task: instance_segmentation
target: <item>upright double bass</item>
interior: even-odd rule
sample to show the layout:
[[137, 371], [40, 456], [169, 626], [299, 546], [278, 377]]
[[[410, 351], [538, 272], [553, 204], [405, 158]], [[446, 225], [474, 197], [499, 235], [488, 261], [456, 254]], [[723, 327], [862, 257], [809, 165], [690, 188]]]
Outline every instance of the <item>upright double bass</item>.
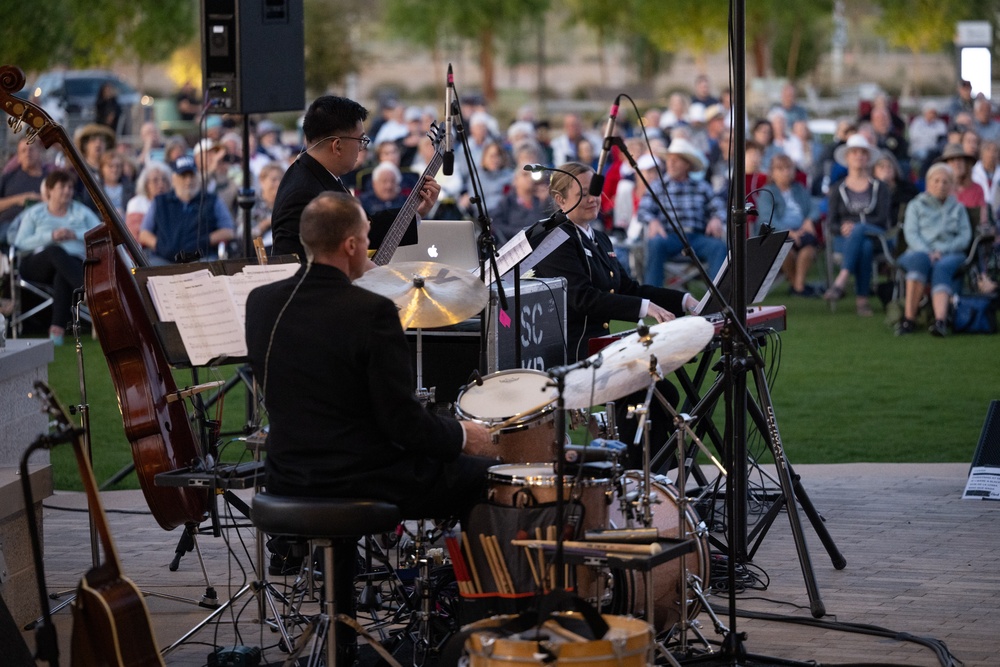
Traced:
[[157, 474], [190, 466], [199, 459], [199, 444], [183, 402], [166, 400], [177, 389], [170, 367], [145, 308], [132, 269], [148, 265], [145, 256], [62, 127], [55, 123], [39, 107], [14, 96], [26, 84], [23, 72], [15, 66], [2, 66], [0, 70], [0, 105], [9, 116], [8, 123], [15, 132], [24, 129], [31, 139], [39, 138], [46, 148], [59, 144], [96, 204], [103, 223], [85, 234], [86, 254], [84, 269], [87, 304], [109, 367], [123, 420], [125, 434], [130, 443], [136, 472], [147, 503], [158, 524], [166, 530], [203, 521], [208, 510], [208, 490], [182, 487], [157, 487], [154, 480]]

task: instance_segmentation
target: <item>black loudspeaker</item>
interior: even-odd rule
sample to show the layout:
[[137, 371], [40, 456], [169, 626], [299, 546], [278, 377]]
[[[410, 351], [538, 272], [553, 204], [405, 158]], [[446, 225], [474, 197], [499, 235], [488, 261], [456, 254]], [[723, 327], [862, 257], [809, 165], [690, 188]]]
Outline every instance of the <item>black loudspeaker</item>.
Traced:
[[204, 85], [211, 113], [251, 114], [303, 110], [305, 106], [304, 60], [304, 13], [302, 0], [201, 0]]
[[983, 467], [1000, 468], [1000, 400], [992, 400], [989, 406], [979, 442], [972, 463], [972, 467]]

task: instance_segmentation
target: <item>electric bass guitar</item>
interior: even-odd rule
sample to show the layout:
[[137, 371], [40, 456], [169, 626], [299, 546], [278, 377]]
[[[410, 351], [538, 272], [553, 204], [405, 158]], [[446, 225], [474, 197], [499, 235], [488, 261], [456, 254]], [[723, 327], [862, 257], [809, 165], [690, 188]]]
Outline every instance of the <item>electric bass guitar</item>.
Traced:
[[141, 593], [132, 581], [122, 575], [117, 553], [100, 499], [92, 468], [81, 441], [81, 431], [70, 420], [65, 410], [43, 381], [35, 381], [35, 395], [45, 403], [45, 410], [62, 434], [70, 435], [78, 467], [87, 495], [93, 521], [101, 542], [105, 561], [87, 572], [79, 583], [73, 605], [73, 625], [71, 639], [71, 666], [80, 667], [163, 667], [164, 663], [157, 648], [147, 608]]
[[443, 156], [440, 150], [440, 146], [442, 127], [433, 122], [427, 136], [431, 139], [434, 148], [434, 152], [423, 172], [391, 225], [378, 249], [370, 253], [372, 261], [377, 265], [382, 266], [387, 264], [398, 247], [409, 226], [420, 204], [420, 191], [427, 177], [433, 178], [438, 172], [443, 162]]

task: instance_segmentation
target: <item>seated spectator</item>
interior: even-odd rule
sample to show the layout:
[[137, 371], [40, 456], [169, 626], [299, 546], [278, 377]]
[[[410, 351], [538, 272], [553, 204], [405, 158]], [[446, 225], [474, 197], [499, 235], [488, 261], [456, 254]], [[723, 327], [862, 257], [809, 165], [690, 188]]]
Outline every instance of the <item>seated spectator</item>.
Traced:
[[[254, 204], [250, 212], [251, 220], [251, 239], [261, 238], [265, 248], [270, 249], [272, 242], [270, 230], [272, 213], [278, 187], [286, 169], [285, 165], [280, 162], [272, 162], [261, 168], [259, 179], [259, 185]], [[243, 225], [244, 218], [241, 214], [237, 221], [236, 237], [237, 245], [242, 246], [244, 240]]]
[[230, 212], [217, 196], [200, 190], [194, 159], [186, 156], [176, 160], [172, 165], [172, 190], [153, 199], [141, 225], [139, 242], [150, 251], [149, 261], [154, 265], [163, 265], [200, 259], [215, 259], [218, 255], [218, 245], [234, 239], [234, 224]]
[[125, 216], [126, 226], [138, 242], [139, 232], [143, 220], [152, 200], [159, 195], [167, 193], [171, 190], [171, 169], [165, 163], [158, 161], [149, 161], [140, 174], [136, 184], [136, 194], [127, 202]]
[[981, 145], [978, 160], [973, 167], [971, 175], [972, 180], [982, 188], [988, 205], [994, 218], [1000, 204], [1000, 144], [992, 141], [984, 141]]
[[31, 207], [22, 214], [13, 246], [20, 255], [20, 272], [26, 280], [53, 286], [53, 303], [51, 313], [50, 339], [57, 345], [61, 345], [66, 327], [71, 320], [73, 291], [83, 286], [84, 278], [83, 263], [86, 256], [83, 234], [102, 223], [88, 207], [73, 199], [73, 176], [65, 170], [54, 170], [44, 180], [47, 196], [46, 203]]
[[710, 276], [715, 277], [727, 255], [724, 221], [726, 214], [725, 201], [716, 195], [708, 181], [690, 179], [690, 173], [705, 169], [704, 159], [688, 140], [677, 138], [672, 141], [667, 150], [666, 161], [667, 176], [664, 182], [650, 182], [651, 191], [644, 195], [639, 205], [638, 220], [645, 226], [646, 252], [645, 284], [660, 287], [664, 281], [664, 263], [684, 249], [683, 243], [663, 216], [656, 199], [666, 205], [667, 199], [673, 203], [670, 212], [676, 214], [676, 222], [683, 230], [696, 254], [705, 264]]
[[806, 175], [805, 182], [807, 188], [811, 188], [812, 176], [821, 159], [822, 147], [814, 138], [807, 121], [801, 120], [792, 124], [791, 134], [786, 141], [784, 147], [784, 153], [791, 157], [798, 171]]
[[217, 196], [231, 215], [236, 211], [237, 199], [240, 186], [236, 179], [242, 180], [242, 172], [237, 176], [230, 171], [230, 163], [226, 160], [228, 152], [225, 144], [207, 138], [202, 140], [194, 147], [193, 156], [197, 172], [203, 179], [206, 192]]
[[808, 111], [796, 101], [797, 93], [795, 85], [789, 82], [782, 87], [780, 103], [776, 104], [772, 109], [780, 109], [785, 115], [789, 126], [793, 126], [797, 121], [808, 121]]
[[909, 126], [909, 154], [915, 164], [921, 164], [938, 145], [941, 138], [947, 134], [947, 125], [939, 116], [936, 108], [933, 103], [929, 102], [924, 104], [921, 115], [914, 117]]
[[190, 147], [187, 141], [183, 136], [176, 135], [170, 137], [165, 141], [162, 161], [169, 165], [181, 157], [190, 154]]
[[124, 219], [126, 206], [129, 200], [134, 196], [135, 190], [134, 182], [124, 174], [125, 168], [125, 158], [117, 153], [106, 153], [101, 157], [100, 167], [101, 183], [106, 195], [117, 212], [120, 218]]
[[775, 135], [772, 123], [766, 119], [762, 119], [755, 122], [752, 129], [750, 138], [762, 147], [762, 156], [760, 166], [762, 171], [766, 173], [770, 167], [770, 162], [774, 155], [784, 152], [781, 148], [775, 144]]
[[[103, 155], [115, 147], [115, 133], [106, 126], [95, 123], [89, 123], [78, 128], [74, 134], [74, 142], [81, 157], [86, 167], [90, 170], [93, 180], [101, 183], [100, 165]], [[97, 207], [85, 186], [82, 178], [76, 180], [74, 194], [75, 198], [97, 213]]]
[[532, 173], [517, 169], [513, 174], [512, 188], [502, 197], [495, 209], [491, 209], [492, 228], [497, 241], [502, 245], [512, 238], [521, 230], [533, 224], [547, 215], [549, 200], [539, 198], [537, 184]]
[[6, 246], [9, 225], [27, 205], [39, 201], [41, 188], [45, 175], [43, 164], [43, 149], [39, 141], [30, 142], [23, 135], [18, 142], [16, 154], [16, 168], [0, 176], [0, 244]]
[[[481, 195], [487, 211], [491, 212], [498, 206], [501, 199], [511, 186], [513, 171], [511, 167], [511, 158], [505, 151], [500, 143], [490, 142], [483, 147], [478, 172], [482, 188]], [[471, 214], [476, 213], [476, 207], [470, 205], [471, 187], [461, 199], [461, 207]]]
[[892, 153], [883, 149], [873, 166], [873, 176], [884, 183], [889, 189], [891, 194], [888, 226], [890, 229], [902, 223], [902, 217], [907, 203], [919, 194], [919, 189], [907, 178], [903, 174]]
[[406, 196], [401, 193], [402, 175], [398, 167], [394, 163], [386, 161], [378, 164], [371, 173], [371, 190], [360, 194], [359, 199], [366, 213], [371, 217], [381, 212], [402, 207], [406, 200]]
[[953, 193], [960, 203], [967, 208], [977, 209], [981, 212], [977, 224], [986, 223], [989, 219], [984, 190], [978, 184], [972, 181], [971, 170], [977, 159], [975, 154], [967, 153], [961, 145], [949, 144], [944, 149], [936, 162], [942, 162], [951, 167], [954, 179], [953, 188]]
[[874, 143], [876, 147], [891, 152], [900, 166], [903, 174], [908, 178], [910, 173], [909, 154], [909, 144], [904, 136], [904, 131], [896, 128], [893, 123], [893, 116], [887, 108], [878, 106], [872, 109], [870, 117], [871, 128], [874, 133]]
[[994, 119], [992, 105], [989, 99], [982, 97], [978, 97], [974, 103], [973, 112], [974, 121], [973, 125], [970, 129], [975, 130], [981, 140], [987, 140], [996, 142], [1000, 142], [1000, 122]]
[[947, 164], [937, 163], [927, 171], [927, 190], [912, 201], [906, 210], [904, 228], [907, 250], [898, 260], [905, 273], [904, 317], [896, 329], [898, 335], [913, 333], [918, 309], [928, 282], [931, 286], [931, 302], [935, 320], [929, 330], [932, 335], [943, 337], [948, 333], [946, 323], [951, 296], [960, 288], [961, 278], [954, 276], [962, 263], [972, 237], [966, 209], [952, 193], [954, 185], [954, 171]]
[[889, 189], [871, 175], [870, 166], [880, 154], [861, 133], [851, 136], [835, 153], [836, 162], [847, 167], [848, 172], [843, 180], [831, 187], [828, 202], [830, 226], [834, 234], [843, 238], [842, 268], [823, 296], [827, 301], [837, 301], [844, 297], [848, 281], [852, 274], [855, 278], [856, 310], [858, 315], [868, 317], [874, 315], [868, 299], [871, 293], [872, 269], [875, 248], [872, 234], [883, 234], [888, 230], [891, 197]]
[[756, 199], [758, 211], [758, 220], [761, 225], [769, 225], [776, 231], [788, 230], [793, 246], [783, 264], [782, 269], [790, 285], [790, 294], [808, 297], [816, 295], [812, 287], [806, 284], [806, 278], [816, 256], [818, 243], [815, 222], [818, 216], [818, 210], [808, 190], [795, 179], [796, 167], [791, 158], [785, 155], [776, 155], [771, 163], [770, 181]]

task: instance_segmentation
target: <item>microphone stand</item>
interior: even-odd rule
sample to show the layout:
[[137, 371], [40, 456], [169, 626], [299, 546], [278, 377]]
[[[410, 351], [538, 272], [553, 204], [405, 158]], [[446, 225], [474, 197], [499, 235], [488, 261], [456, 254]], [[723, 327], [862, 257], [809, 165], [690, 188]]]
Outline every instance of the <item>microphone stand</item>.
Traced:
[[[482, 189], [475, 163], [472, 158], [467, 135], [465, 131], [459, 98], [457, 94], [453, 101], [453, 107], [450, 111], [453, 116], [456, 134], [463, 150], [473, 192], [470, 202], [476, 205], [478, 214], [476, 219], [479, 223], [481, 231], [479, 239], [479, 257], [480, 279], [486, 284], [486, 262], [488, 261], [495, 280], [500, 308], [504, 311], [508, 311], [508, 304], [496, 260], [497, 250], [495, 238], [493, 237], [490, 217], [481, 193]], [[488, 333], [487, 307], [480, 314], [480, 368], [484, 375], [489, 372], [488, 347], [487, 337]], [[520, 338], [520, 320], [519, 313], [514, 313], [514, 340], [518, 355]], [[519, 302], [517, 291], [520, 282], [515, 282], [515, 300]]]

